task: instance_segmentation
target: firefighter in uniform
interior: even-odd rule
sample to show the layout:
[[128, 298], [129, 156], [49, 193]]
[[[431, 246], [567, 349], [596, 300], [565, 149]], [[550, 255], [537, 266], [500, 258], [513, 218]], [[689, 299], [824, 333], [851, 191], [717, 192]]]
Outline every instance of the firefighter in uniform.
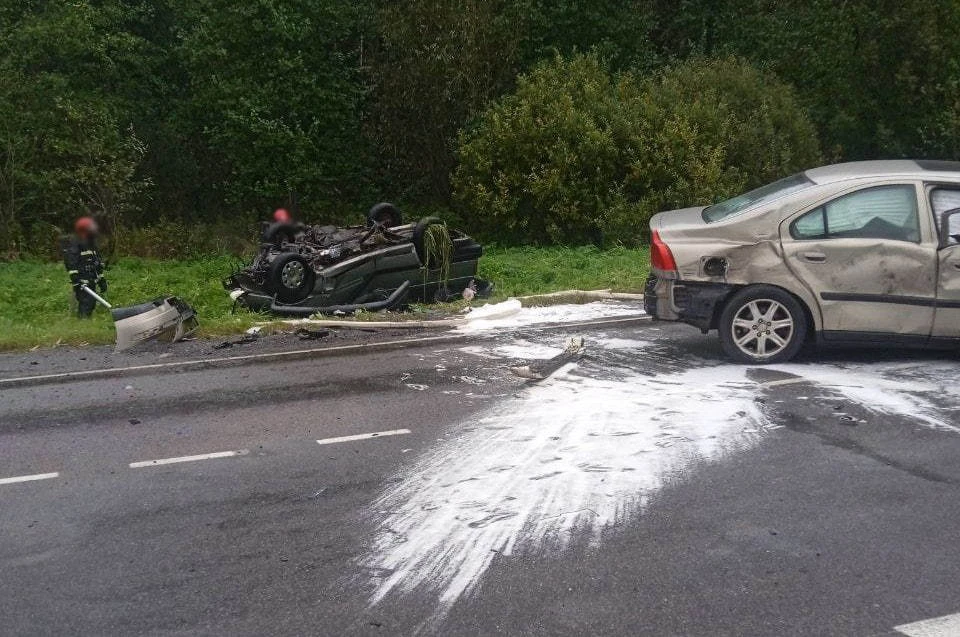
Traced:
[[78, 219], [74, 225], [75, 235], [66, 241], [63, 249], [65, 266], [70, 278], [78, 304], [79, 317], [90, 318], [96, 305], [96, 300], [81, 289], [85, 285], [93, 289], [98, 288], [102, 294], [107, 291], [107, 282], [103, 275], [104, 266], [96, 244], [97, 235], [99, 230], [93, 217], [86, 216]]

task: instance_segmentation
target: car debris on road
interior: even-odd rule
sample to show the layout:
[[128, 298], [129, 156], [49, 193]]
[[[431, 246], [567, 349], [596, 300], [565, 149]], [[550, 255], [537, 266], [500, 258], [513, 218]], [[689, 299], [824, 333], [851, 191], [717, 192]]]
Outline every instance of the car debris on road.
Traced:
[[584, 354], [584, 337], [573, 337], [568, 340], [565, 350], [553, 358], [524, 365], [510, 368], [511, 373], [519, 377], [535, 382], [542, 381], [558, 371], [564, 366], [577, 360]]

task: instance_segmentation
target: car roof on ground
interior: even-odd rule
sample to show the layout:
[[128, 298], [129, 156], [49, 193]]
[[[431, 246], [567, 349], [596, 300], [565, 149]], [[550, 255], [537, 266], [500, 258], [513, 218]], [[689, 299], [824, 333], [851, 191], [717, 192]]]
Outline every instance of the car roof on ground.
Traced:
[[960, 180], [960, 162], [933, 160], [876, 160], [844, 163], [816, 168], [809, 170], [804, 173], [813, 183], [824, 184], [846, 180], [872, 177], [897, 176], [931, 179], [943, 178], [952, 181]]

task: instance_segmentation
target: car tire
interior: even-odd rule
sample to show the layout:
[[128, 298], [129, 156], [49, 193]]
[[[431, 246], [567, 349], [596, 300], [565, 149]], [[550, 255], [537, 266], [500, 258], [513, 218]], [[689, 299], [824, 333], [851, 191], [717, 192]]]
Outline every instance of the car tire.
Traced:
[[279, 255], [271, 262], [268, 272], [268, 279], [270, 290], [278, 300], [284, 303], [296, 303], [306, 299], [313, 290], [316, 279], [316, 275], [313, 269], [304, 257], [297, 253], [287, 252]]
[[387, 228], [395, 227], [403, 225], [402, 212], [394, 205], [387, 202], [383, 202], [375, 205], [371, 208], [367, 214], [367, 226], [372, 227], [376, 225], [380, 225]]
[[443, 224], [442, 220], [436, 217], [426, 217], [417, 222], [412, 233], [412, 240], [418, 257], [423, 264], [426, 259], [426, 250], [424, 238], [428, 227], [435, 224]]
[[719, 320], [719, 330], [721, 343], [727, 356], [737, 362], [751, 364], [772, 364], [785, 362], [794, 358], [804, 346], [808, 331], [808, 319], [801, 302], [781, 288], [765, 285], [759, 285], [746, 288], [736, 293], [726, 302]]

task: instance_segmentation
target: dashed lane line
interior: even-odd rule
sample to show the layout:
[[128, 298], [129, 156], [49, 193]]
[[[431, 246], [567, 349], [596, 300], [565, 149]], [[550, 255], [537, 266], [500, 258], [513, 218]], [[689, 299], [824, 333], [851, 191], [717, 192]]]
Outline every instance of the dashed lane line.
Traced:
[[[248, 449], [233, 450], [186, 456], [131, 462], [128, 467], [135, 469], [215, 459], [244, 456], [250, 453]], [[322, 439], [315, 441], [320, 445], [327, 445], [353, 441], [410, 434], [412, 430], [406, 429], [393, 430]], [[0, 485], [11, 484], [56, 478], [60, 476], [59, 472], [0, 478]]]
[[894, 631], [910, 637], [955, 637], [960, 636], [960, 612], [942, 617], [924, 620], [894, 627]]
[[315, 441], [320, 445], [326, 445], [375, 438], [410, 434], [412, 430], [406, 429], [394, 430], [354, 435], [322, 439]]
[[164, 465], [230, 457], [243, 456], [248, 454], [250, 450], [244, 449], [239, 450], [235, 450], [188, 456], [152, 460], [135, 462], [129, 464], [129, 468], [141, 468]]
[[59, 477], [59, 472], [48, 473], [27, 475], [4, 478], [0, 478], [0, 485], [19, 483], [42, 480], [51, 479]]

